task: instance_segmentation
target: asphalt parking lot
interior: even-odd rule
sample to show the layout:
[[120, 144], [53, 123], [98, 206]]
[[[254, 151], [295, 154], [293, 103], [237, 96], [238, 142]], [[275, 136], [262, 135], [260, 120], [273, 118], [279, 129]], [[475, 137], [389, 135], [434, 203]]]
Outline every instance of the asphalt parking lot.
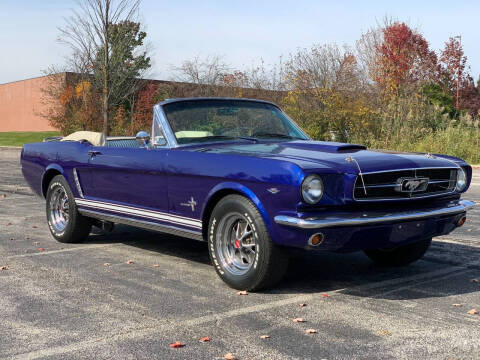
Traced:
[[[480, 207], [473, 210], [466, 225], [448, 236], [437, 238], [425, 258], [406, 268], [386, 269], [377, 267], [361, 253], [345, 254], [309, 253], [292, 260], [286, 279], [276, 288], [265, 292], [242, 295], [224, 285], [210, 265], [206, 243], [119, 226], [112, 233], [91, 235], [87, 242], [73, 245], [57, 243], [50, 235], [45, 218], [43, 200], [31, 195], [21, 176], [18, 150], [0, 149], [0, 265], [7, 269], [0, 271], [0, 359], [222, 359], [230, 352], [238, 359], [480, 359], [480, 316], [467, 313], [472, 309], [480, 310]], [[480, 170], [465, 198], [480, 201]], [[186, 345], [181, 348], [169, 348], [176, 340]], [[307, 329], [316, 329], [316, 334], [306, 334]], [[210, 338], [209, 342], [199, 342], [205, 336]], [[293, 322], [300, 317], [306, 322]]]

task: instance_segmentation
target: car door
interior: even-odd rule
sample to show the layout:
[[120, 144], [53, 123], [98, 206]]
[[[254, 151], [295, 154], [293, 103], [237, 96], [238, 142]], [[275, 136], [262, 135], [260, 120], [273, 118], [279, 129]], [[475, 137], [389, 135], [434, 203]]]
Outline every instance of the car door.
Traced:
[[92, 200], [109, 204], [115, 204], [128, 207], [148, 209], [167, 212], [168, 208], [167, 191], [167, 181], [165, 171], [165, 166], [168, 149], [158, 148], [151, 149], [143, 148], [119, 148], [95, 146], [89, 150], [90, 157], [89, 162], [90, 184], [91, 188], [87, 193], [86, 199]]

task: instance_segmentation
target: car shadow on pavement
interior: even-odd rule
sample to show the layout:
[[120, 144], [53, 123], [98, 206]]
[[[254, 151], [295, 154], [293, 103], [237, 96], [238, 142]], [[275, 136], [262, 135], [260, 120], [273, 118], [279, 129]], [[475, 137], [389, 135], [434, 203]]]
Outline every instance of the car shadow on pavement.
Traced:
[[[386, 268], [377, 266], [361, 252], [342, 254], [314, 251], [299, 251], [292, 254], [287, 272], [283, 280], [273, 288], [262, 291], [263, 294], [298, 294], [338, 292], [354, 296], [400, 300], [435, 297], [443, 297], [480, 291], [480, 283], [472, 282], [471, 278], [480, 278], [480, 265], [476, 261], [480, 256], [480, 248], [461, 244], [434, 241], [424, 258], [408, 266], [395, 268]], [[111, 233], [90, 236], [86, 244], [107, 243], [122, 243], [141, 249], [157, 252], [162, 255], [174, 256], [180, 259], [205, 264], [211, 264], [206, 243], [176, 236], [151, 232], [127, 226], [120, 225]], [[419, 286], [421, 290], [413, 290]]]

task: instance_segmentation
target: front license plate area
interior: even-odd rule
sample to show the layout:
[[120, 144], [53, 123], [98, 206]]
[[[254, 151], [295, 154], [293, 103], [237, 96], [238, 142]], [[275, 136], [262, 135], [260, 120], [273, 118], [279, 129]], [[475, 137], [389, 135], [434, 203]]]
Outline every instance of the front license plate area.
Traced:
[[433, 235], [435, 229], [435, 225], [434, 221], [430, 220], [420, 220], [422, 221], [407, 222], [393, 225], [390, 240], [393, 243], [397, 243], [402, 242], [406, 240], [418, 240], [426, 238]]

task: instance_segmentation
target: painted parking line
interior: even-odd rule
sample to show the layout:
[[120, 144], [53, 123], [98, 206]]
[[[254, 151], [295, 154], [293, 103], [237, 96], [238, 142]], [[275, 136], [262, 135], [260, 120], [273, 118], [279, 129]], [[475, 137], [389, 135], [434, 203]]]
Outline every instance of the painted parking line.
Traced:
[[[249, 314], [272, 309], [298, 303], [302, 303], [310, 301], [318, 297], [318, 293], [313, 293], [290, 297], [284, 299], [232, 310], [221, 313], [207, 315], [179, 321], [169, 320], [157, 320], [155, 324], [131, 329], [120, 333], [111, 334], [100, 338], [94, 338], [64, 346], [59, 346], [16, 355], [10, 358], [15, 360], [26, 359], [36, 359], [51, 356], [56, 356], [73, 352], [78, 352], [92, 347], [96, 347], [120, 340], [133, 340], [152, 335], [159, 332], [166, 331], [173, 326], [177, 327], [184, 326], [193, 326], [227, 319], [241, 315]], [[474, 261], [458, 266], [431, 271], [425, 273], [394, 279], [390, 279], [369, 284], [360, 285], [349, 288], [344, 288], [327, 292], [330, 294], [340, 293], [346, 291], [364, 291], [387, 286], [405, 284], [411, 281], [411, 284], [391, 289], [377, 295], [378, 296], [402, 289], [405, 289], [432, 281], [438, 281], [458, 274], [465, 271], [465, 268], [473, 265], [477, 267], [480, 261]]]
[[72, 252], [91, 249], [106, 248], [114, 247], [116, 246], [133, 244], [133, 242], [123, 243], [115, 243], [99, 244], [80, 246], [62, 249], [49, 251], [43, 251], [39, 252], [22, 254], [7, 256], [6, 258], [7, 260], [11, 259], [31, 257], [40, 256], [46, 256], [54, 254], [62, 253], [67, 252]]

